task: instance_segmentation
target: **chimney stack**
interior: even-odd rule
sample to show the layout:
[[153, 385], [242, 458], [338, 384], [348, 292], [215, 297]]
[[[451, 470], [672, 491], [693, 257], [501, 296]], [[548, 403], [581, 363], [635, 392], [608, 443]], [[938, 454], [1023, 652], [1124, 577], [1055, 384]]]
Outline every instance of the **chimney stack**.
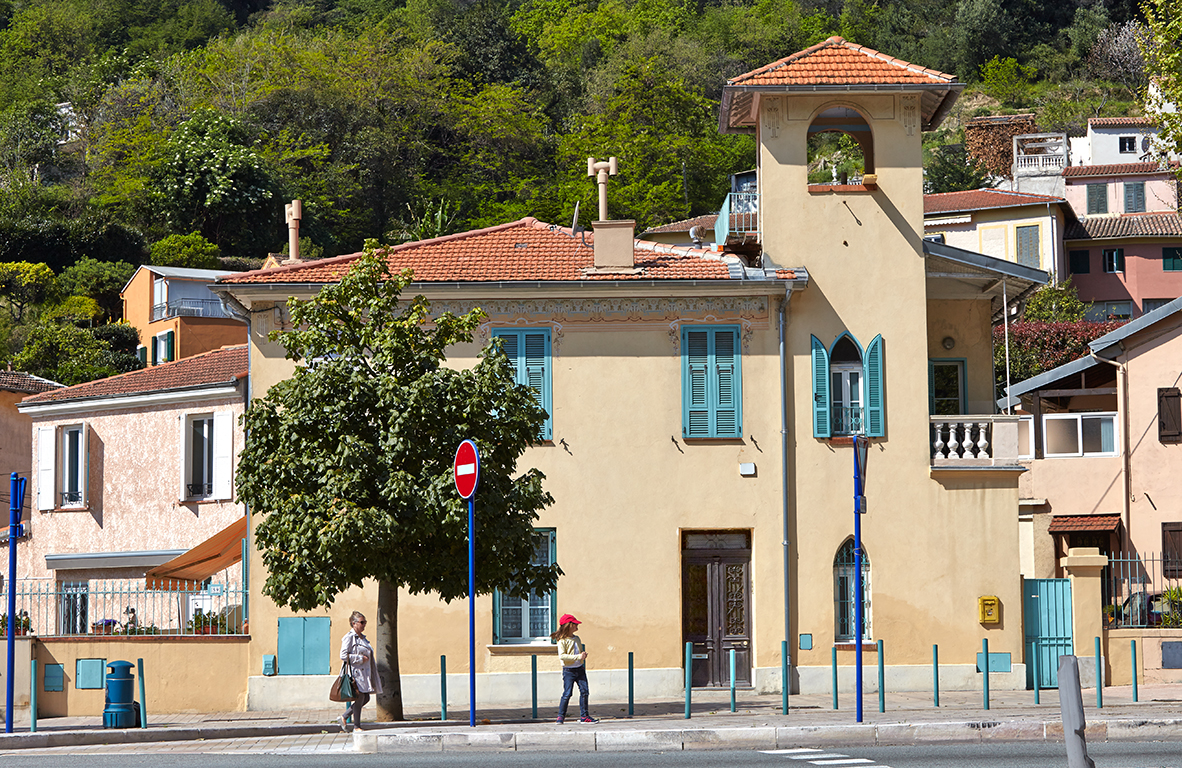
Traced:
[[295, 199], [285, 206], [285, 216], [288, 228], [289, 242], [289, 257], [282, 263], [286, 264], [299, 263], [299, 227], [302, 216], [302, 204], [300, 200]]
[[634, 220], [608, 220], [606, 186], [609, 178], [618, 174], [617, 157], [611, 157], [606, 161], [596, 161], [594, 157], [589, 157], [587, 167], [588, 177], [596, 178], [598, 188], [599, 220], [592, 222], [594, 230], [594, 272], [631, 273], [637, 272], [634, 262]]

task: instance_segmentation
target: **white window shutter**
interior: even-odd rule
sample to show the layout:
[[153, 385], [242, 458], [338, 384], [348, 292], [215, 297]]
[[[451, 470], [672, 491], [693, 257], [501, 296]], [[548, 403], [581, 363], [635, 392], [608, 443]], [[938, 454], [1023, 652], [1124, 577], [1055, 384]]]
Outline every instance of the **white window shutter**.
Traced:
[[178, 418], [179, 423], [178, 442], [179, 465], [178, 498], [183, 502], [188, 500], [186, 484], [189, 480], [188, 476], [189, 460], [189, 437], [187, 428], [190, 422], [188, 417], [181, 414]]
[[79, 484], [81, 497], [80, 503], [82, 507], [87, 507], [89, 502], [89, 493], [90, 473], [88, 450], [90, 438], [89, 428], [87, 423], [83, 421], [80, 431], [80, 454], [79, 458], [81, 475]]
[[233, 413], [229, 411], [219, 411], [214, 413], [213, 436], [213, 469], [212, 490], [214, 499], [230, 499], [232, 490], [233, 444]]
[[37, 477], [37, 504], [39, 510], [53, 510], [55, 506], [56, 482], [55, 460], [56, 456], [56, 429], [52, 427], [38, 427]]

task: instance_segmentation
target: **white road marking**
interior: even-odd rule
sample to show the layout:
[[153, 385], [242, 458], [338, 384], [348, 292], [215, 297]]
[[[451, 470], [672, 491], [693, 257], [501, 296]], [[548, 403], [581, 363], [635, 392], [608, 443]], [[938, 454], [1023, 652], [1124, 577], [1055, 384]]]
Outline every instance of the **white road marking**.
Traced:
[[764, 750], [761, 753], [768, 754], [785, 755], [805, 753], [818, 753], [822, 750], [814, 748], [794, 748], [792, 749]]
[[844, 758], [842, 759], [810, 760], [810, 762], [816, 765], [840, 765], [869, 764], [874, 763], [874, 760], [863, 758]]
[[790, 759], [801, 760], [809, 760], [810, 762], [815, 760], [833, 758], [848, 758], [847, 755], [836, 753], [827, 753], [823, 754], [813, 754], [789, 755]]

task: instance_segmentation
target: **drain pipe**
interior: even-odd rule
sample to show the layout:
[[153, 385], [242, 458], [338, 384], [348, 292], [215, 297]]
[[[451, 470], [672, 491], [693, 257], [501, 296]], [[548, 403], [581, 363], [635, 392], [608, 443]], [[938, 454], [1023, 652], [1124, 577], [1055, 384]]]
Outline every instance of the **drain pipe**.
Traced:
[[[1090, 350], [1088, 355], [1094, 360], [1112, 365], [1117, 369], [1120, 397], [1122, 457], [1121, 467], [1123, 484], [1122, 517], [1123, 528], [1122, 545], [1125, 553], [1131, 553], [1130, 519], [1131, 515], [1131, 484], [1130, 467], [1131, 469], [1129, 422], [1129, 393], [1127, 363], [1104, 357]], [[1118, 356], [1126, 352], [1123, 342], [1117, 342]]]
[[784, 594], [784, 644], [786, 658], [783, 662], [787, 677], [781, 681], [786, 702], [791, 680], [790, 609], [791, 602], [790, 579], [789, 506], [787, 402], [786, 351], [786, 313], [792, 289], [788, 288], [780, 305], [778, 317], [779, 329], [779, 344], [781, 440], [782, 512], [782, 534]]

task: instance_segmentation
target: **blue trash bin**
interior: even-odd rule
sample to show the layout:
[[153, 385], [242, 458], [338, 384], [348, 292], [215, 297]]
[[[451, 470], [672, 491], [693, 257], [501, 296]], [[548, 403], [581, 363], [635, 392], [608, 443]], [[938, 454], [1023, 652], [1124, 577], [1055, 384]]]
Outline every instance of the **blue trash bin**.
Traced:
[[134, 679], [131, 673], [132, 662], [118, 660], [106, 664], [110, 671], [106, 677], [106, 704], [103, 714], [103, 728], [130, 728], [135, 727]]

